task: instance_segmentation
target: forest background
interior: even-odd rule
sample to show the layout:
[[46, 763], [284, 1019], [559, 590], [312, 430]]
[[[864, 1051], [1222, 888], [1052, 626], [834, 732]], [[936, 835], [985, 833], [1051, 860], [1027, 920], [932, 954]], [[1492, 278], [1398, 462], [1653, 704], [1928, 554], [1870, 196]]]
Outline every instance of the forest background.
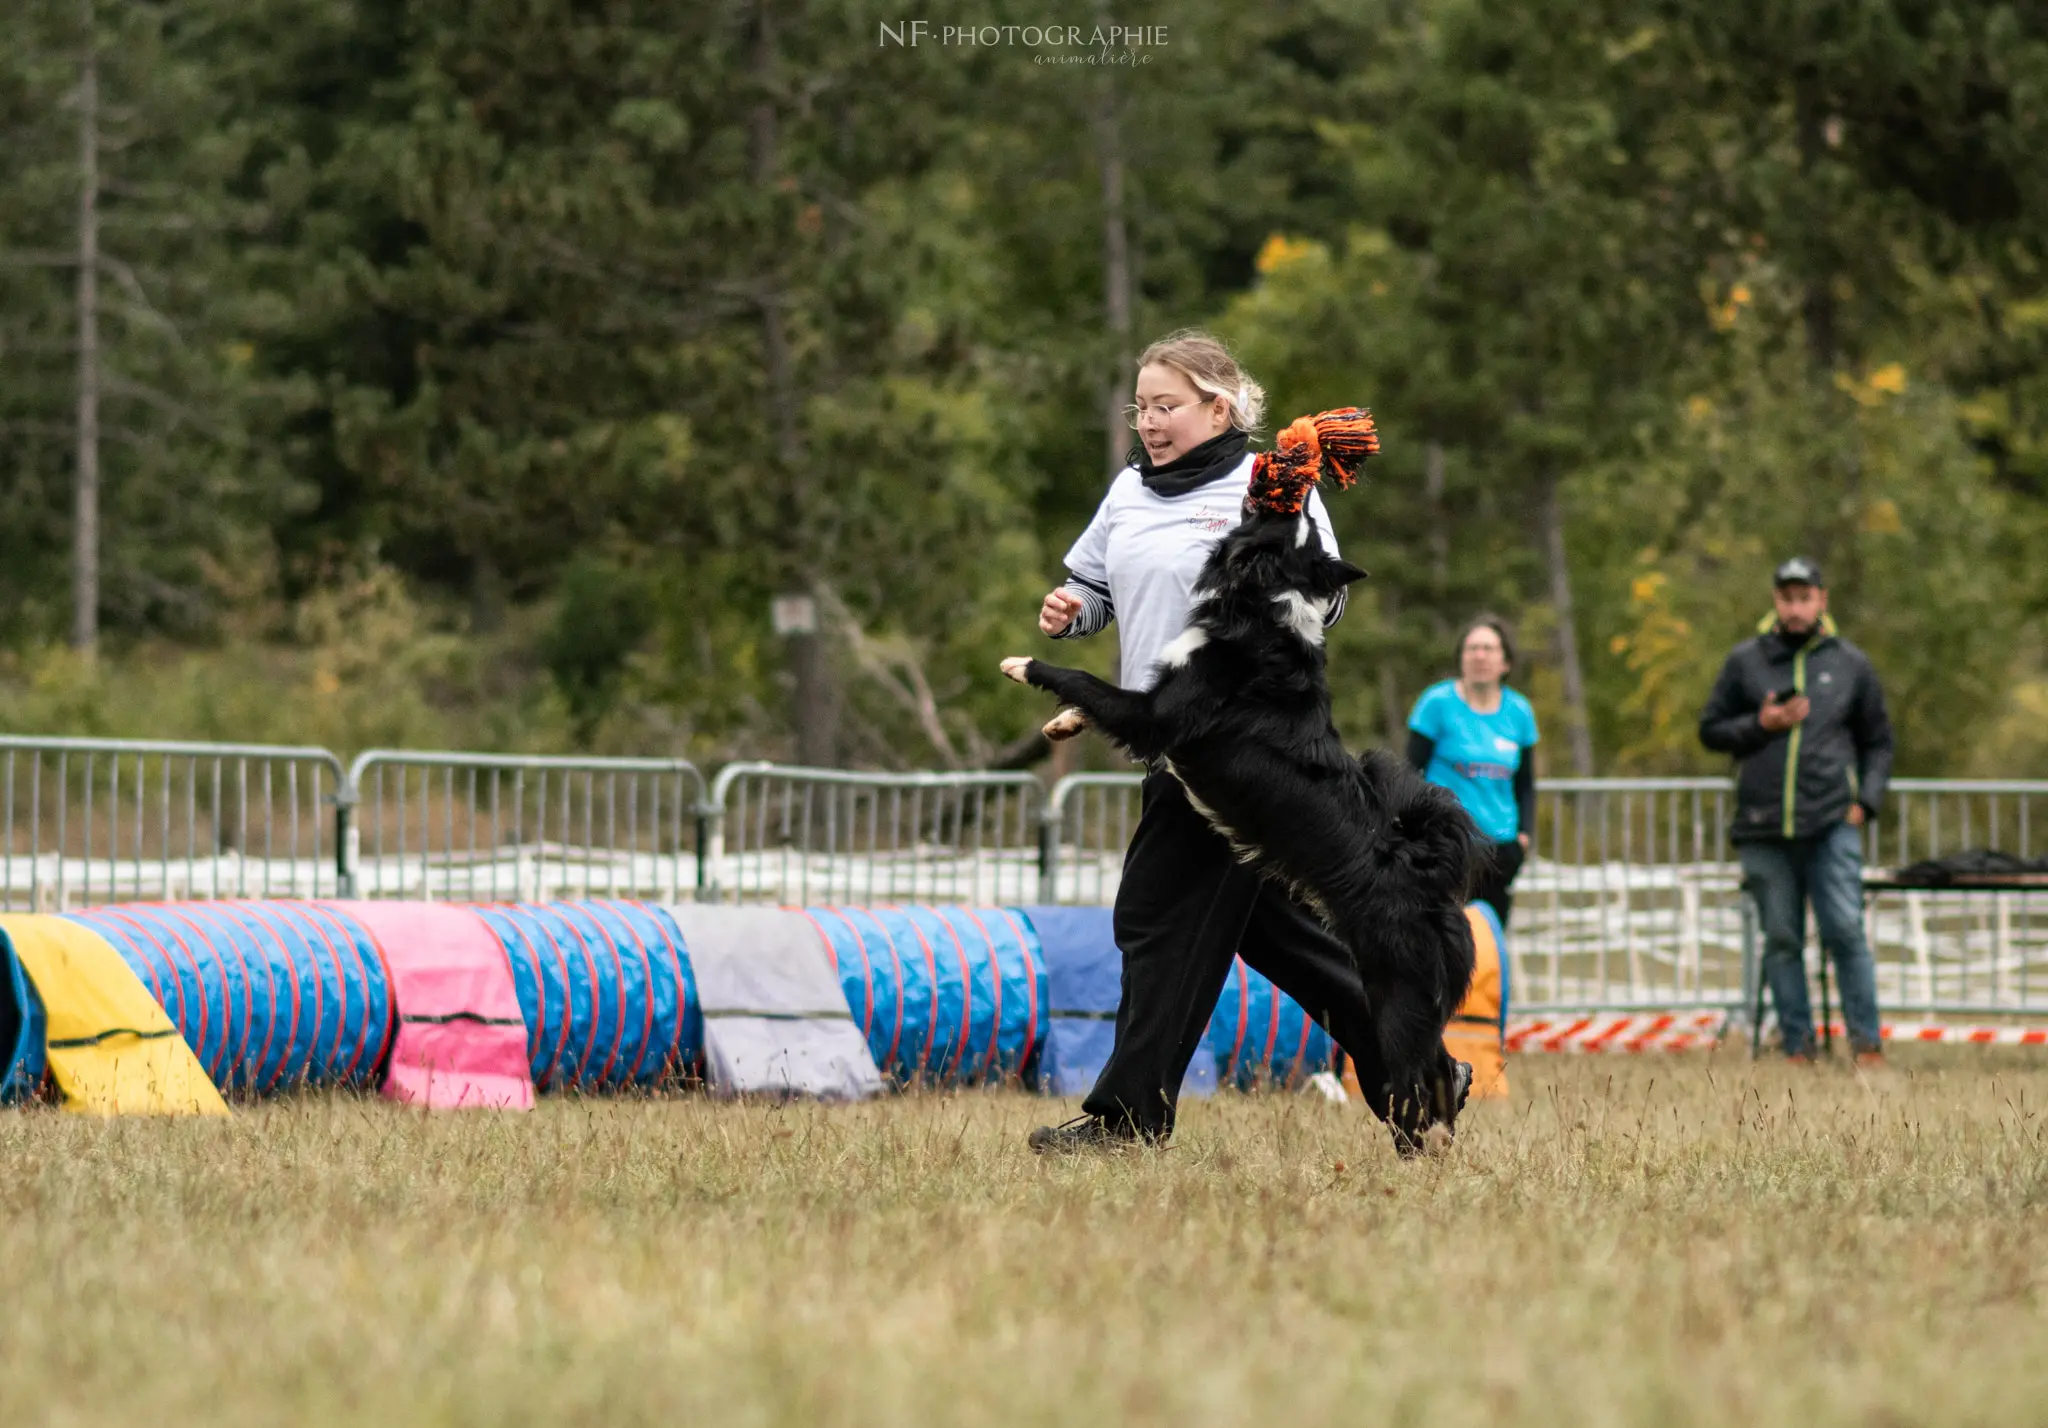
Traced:
[[[1515, 621], [1550, 774], [1710, 771], [1693, 719], [1723, 655], [1768, 608], [1768, 568], [1796, 550], [1825, 562], [1844, 633], [1871, 654], [1890, 691], [1902, 774], [2048, 775], [2048, 444], [2048, 11], [1994, 0], [1133, 0], [932, 0], [914, 13], [866, 0], [15, 0], [0, 12], [0, 728], [25, 732], [738, 757], [904, 768], [1034, 763], [1043, 708], [996, 676], [1002, 654], [1041, 651], [1034, 610], [1131, 439], [1118, 414], [1143, 343], [1187, 323], [1224, 335], [1270, 390], [1274, 417], [1355, 401], [1376, 409], [1386, 445], [1365, 486], [1330, 501], [1345, 552], [1372, 572], [1332, 635], [1330, 673], [1341, 729], [1358, 745], [1393, 738], [1467, 615], [1491, 608]], [[1027, 42], [1044, 25], [1144, 33], [1099, 45]], [[817, 631], [777, 633], [773, 602], [808, 596]], [[1111, 640], [1057, 648], [1107, 671]]]

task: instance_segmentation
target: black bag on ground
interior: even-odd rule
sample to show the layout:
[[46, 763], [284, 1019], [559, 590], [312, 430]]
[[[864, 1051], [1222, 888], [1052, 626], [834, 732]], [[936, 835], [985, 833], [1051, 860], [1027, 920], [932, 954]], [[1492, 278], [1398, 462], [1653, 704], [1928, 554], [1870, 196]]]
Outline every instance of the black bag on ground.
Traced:
[[1991, 849], [1973, 849], [1939, 858], [1923, 860], [1896, 870], [1893, 876], [1896, 881], [1937, 887], [1950, 885], [1959, 877], [1979, 878], [2032, 874], [2048, 874], [2048, 857], [2031, 859]]

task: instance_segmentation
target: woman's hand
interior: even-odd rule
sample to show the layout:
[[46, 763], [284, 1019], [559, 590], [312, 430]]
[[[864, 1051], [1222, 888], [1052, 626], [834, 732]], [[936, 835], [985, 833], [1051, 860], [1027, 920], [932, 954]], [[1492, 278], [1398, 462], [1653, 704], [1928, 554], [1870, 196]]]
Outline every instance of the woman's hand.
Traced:
[[1520, 833], [1517, 840], [1522, 848], [1526, 851], [1531, 846], [1531, 839], [1529, 834], [1525, 833]]
[[1040, 629], [1049, 636], [1059, 636], [1081, 613], [1082, 603], [1079, 598], [1061, 589], [1056, 589], [1045, 595], [1038, 621]]

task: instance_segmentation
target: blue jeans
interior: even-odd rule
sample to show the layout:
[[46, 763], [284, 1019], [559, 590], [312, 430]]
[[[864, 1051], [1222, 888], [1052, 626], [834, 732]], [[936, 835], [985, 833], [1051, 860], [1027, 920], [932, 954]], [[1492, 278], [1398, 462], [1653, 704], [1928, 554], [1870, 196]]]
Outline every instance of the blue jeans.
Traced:
[[1738, 849], [1746, 889], [1758, 905], [1764, 944], [1762, 975], [1771, 992], [1786, 1054], [1811, 1054], [1814, 1035], [1804, 960], [1805, 904], [1810, 897], [1825, 955], [1833, 954], [1841, 1003], [1852, 1051], [1880, 1050], [1874, 966], [1863, 930], [1860, 829], [1844, 822], [1828, 832], [1807, 837], [1740, 843]]

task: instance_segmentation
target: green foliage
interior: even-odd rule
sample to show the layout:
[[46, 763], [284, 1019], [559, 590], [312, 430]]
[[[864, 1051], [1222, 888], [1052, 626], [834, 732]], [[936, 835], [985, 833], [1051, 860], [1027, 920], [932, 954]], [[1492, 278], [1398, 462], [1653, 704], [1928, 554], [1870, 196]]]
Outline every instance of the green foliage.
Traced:
[[645, 583], [612, 563], [586, 557], [570, 565], [562, 580], [554, 621], [542, 637], [540, 655], [567, 704], [580, 736], [586, 740], [603, 716], [614, 707], [628, 661], [652, 627], [653, 616]]
[[[1138, 2], [1115, 17], [1170, 32], [1142, 66], [1042, 66], [1025, 47], [880, 44], [876, 0], [756, 0], [730, 7], [558, 0], [98, 0], [106, 131], [106, 655], [95, 669], [45, 653], [68, 608], [78, 78], [84, 9], [70, 0], [27, 0], [0, 17], [0, 608], [15, 656], [0, 699], [10, 726], [269, 737], [780, 756], [791, 752], [793, 676], [767, 616], [774, 595], [809, 588], [825, 606], [847, 756], [874, 765], [985, 761], [1044, 715], [994, 675], [1000, 655], [1039, 649], [1032, 611], [1104, 487], [1103, 405], [1120, 356], [1172, 326], [1213, 322], [1271, 391], [1274, 417], [1360, 400], [1378, 411], [1387, 446], [1364, 488], [1331, 502], [1345, 548], [1373, 572], [1330, 642], [1338, 718], [1354, 742], [1396, 737], [1415, 694], [1448, 671], [1450, 632], [1480, 607], [1515, 619], [1552, 774], [1572, 767], [1574, 721], [1601, 770], [1706, 769], [1691, 719], [1721, 657], [1764, 608], [1763, 571], [1792, 547], [1828, 562], [1842, 623], [1888, 680], [1907, 773], [2043, 769], [2048, 547], [2048, 225], [2048, 24], [2023, 4], [1828, 0], [1749, 11], [1688, 0]], [[1105, 318], [1105, 168], [1121, 168], [1133, 278], [1130, 332]], [[1045, 22], [1026, 6], [939, 0], [927, 24]], [[1114, 639], [1055, 648], [1106, 671]]]
[[264, 413], [290, 394], [262, 373], [245, 325], [261, 296], [235, 261], [235, 246], [256, 212], [235, 186], [256, 141], [225, 82], [236, 69], [227, 0], [168, 0], [161, 4], [28, 2], [0, 14], [0, 233], [0, 477], [8, 519], [0, 522], [0, 615], [13, 641], [49, 638], [67, 625], [77, 332], [75, 317], [82, 112], [78, 89], [90, 39], [99, 96], [91, 127], [99, 168], [98, 336], [101, 351], [102, 619], [115, 630], [203, 634], [276, 575], [274, 527], [306, 511], [309, 486], [260, 436]]
[[383, 568], [332, 584], [297, 605], [288, 640], [196, 649], [159, 639], [122, 644], [91, 661], [63, 648], [41, 646], [0, 655], [0, 725], [10, 732], [316, 745], [348, 755], [368, 747], [485, 748], [564, 753], [575, 746], [569, 712], [524, 651], [535, 637], [524, 629], [487, 640], [463, 633], [448, 614], [421, 606], [395, 571]]
[[1978, 733], [2008, 696], [2027, 621], [2012, 578], [2024, 558], [2023, 513], [1964, 440], [1952, 397], [1891, 363], [1835, 386], [1815, 383], [1798, 352], [1769, 355], [1739, 335], [1731, 340], [1733, 371], [1710, 395], [1698, 391], [1661, 423], [1645, 426], [1639, 450], [1586, 478], [1581, 529], [1587, 547], [1614, 555], [1594, 565], [1589, 634], [1609, 659], [1595, 665], [1606, 742], [1623, 768], [1672, 772], [1712, 767], [1695, 743], [1694, 719], [1725, 653], [1771, 609], [1766, 571], [1787, 552], [1814, 547], [1829, 571], [1831, 605], [1844, 635], [1869, 652], [1884, 679], [1904, 769], [1971, 767]]

